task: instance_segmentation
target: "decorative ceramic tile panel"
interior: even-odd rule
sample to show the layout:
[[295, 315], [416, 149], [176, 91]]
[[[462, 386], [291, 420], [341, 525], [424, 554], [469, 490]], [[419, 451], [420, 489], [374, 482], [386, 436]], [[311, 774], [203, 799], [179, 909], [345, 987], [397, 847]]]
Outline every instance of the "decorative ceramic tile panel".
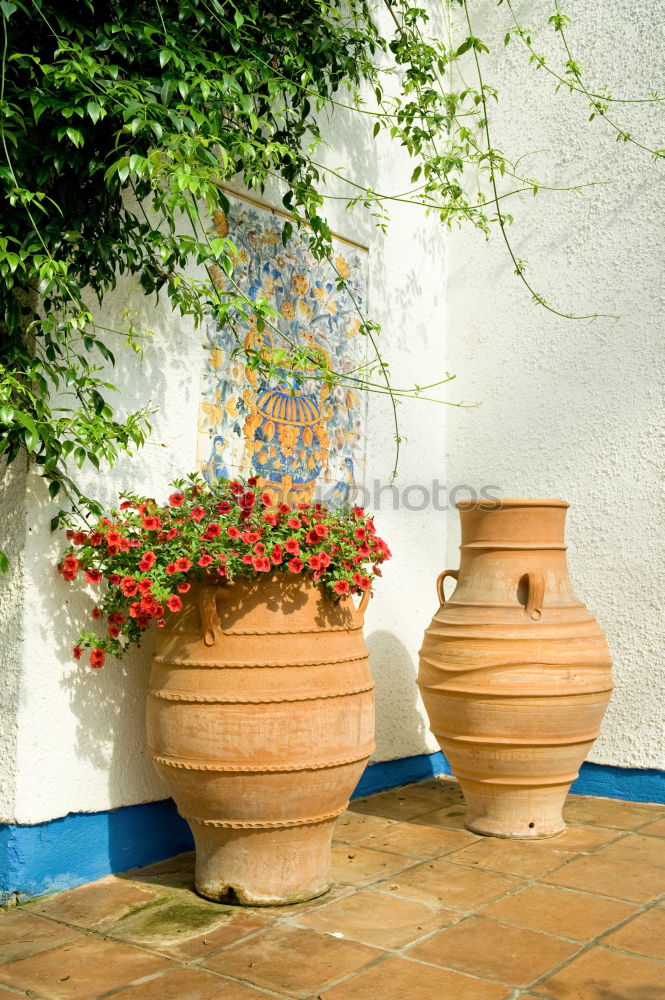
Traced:
[[[285, 248], [281, 241], [286, 215], [235, 195], [229, 195], [230, 213], [215, 212], [215, 229], [232, 240], [237, 249], [233, 279], [250, 301], [267, 300], [279, 314], [272, 326], [258, 332], [255, 316], [222, 328], [212, 319], [204, 330], [197, 455], [197, 465], [210, 483], [235, 474], [258, 477], [260, 486], [295, 502], [319, 497], [333, 507], [352, 503], [364, 477], [366, 393], [344, 386], [329, 387], [306, 373], [286, 368], [268, 378], [250, 368], [236, 352], [239, 345], [272, 354], [280, 349], [315, 348], [334, 371], [350, 374], [365, 364], [367, 339], [361, 334], [360, 312], [366, 309], [367, 251], [335, 236], [332, 261], [317, 261], [308, 248], [307, 236], [294, 230]], [[225, 276], [215, 267], [210, 274], [220, 289], [225, 287]], [[346, 286], [339, 291], [337, 272], [346, 279]]]

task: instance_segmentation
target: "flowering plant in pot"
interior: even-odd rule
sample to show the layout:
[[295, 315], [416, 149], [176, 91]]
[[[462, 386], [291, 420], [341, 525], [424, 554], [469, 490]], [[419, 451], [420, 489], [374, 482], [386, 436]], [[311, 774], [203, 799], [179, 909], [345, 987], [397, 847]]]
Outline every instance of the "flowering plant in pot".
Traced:
[[[362, 634], [363, 616], [373, 583], [390, 551], [361, 507], [333, 511], [320, 503], [281, 504], [271, 492], [256, 490], [256, 480], [223, 481], [212, 487], [193, 476], [175, 483], [167, 503], [130, 495], [91, 529], [69, 531], [69, 545], [58, 567], [63, 577], [104, 588], [91, 613], [105, 632], [84, 630], [73, 650], [77, 660], [88, 647], [91, 667], [102, 667], [106, 653], [122, 656], [130, 644], [140, 642], [153, 621], [159, 627], [147, 698], [148, 745], [156, 768], [193, 832], [196, 845], [196, 888], [207, 898], [253, 904], [277, 904], [312, 898], [330, 887], [330, 843], [335, 820], [344, 809], [373, 749], [373, 684]], [[358, 609], [352, 598], [361, 595]]]

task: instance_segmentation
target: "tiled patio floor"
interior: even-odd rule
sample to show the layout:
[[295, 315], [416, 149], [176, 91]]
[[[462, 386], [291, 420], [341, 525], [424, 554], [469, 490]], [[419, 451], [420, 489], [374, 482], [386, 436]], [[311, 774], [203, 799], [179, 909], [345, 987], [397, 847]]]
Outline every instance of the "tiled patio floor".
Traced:
[[571, 796], [567, 809], [568, 830], [557, 839], [527, 844], [476, 837], [463, 828], [464, 806], [456, 783], [441, 778], [356, 801], [339, 822], [334, 846], [335, 888], [319, 901], [277, 909], [235, 908], [206, 902], [192, 892], [193, 855], [187, 854], [157, 865], [24, 905], [0, 915], [0, 1000], [23, 995], [38, 1000], [83, 1000], [111, 996], [124, 1000], [263, 1000], [267, 997], [342, 1000], [665, 1000], [665, 807]]

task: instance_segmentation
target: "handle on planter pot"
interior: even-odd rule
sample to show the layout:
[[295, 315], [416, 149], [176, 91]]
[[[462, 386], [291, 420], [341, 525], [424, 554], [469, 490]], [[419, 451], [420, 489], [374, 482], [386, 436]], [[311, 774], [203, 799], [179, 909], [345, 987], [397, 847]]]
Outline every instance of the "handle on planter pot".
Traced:
[[221, 634], [221, 624], [218, 616], [216, 599], [217, 597], [217, 590], [213, 587], [209, 587], [202, 590], [199, 600], [199, 607], [203, 631], [203, 639], [206, 646], [213, 646]]
[[441, 607], [445, 606], [446, 601], [445, 597], [444, 586], [445, 580], [448, 576], [458, 581], [459, 571], [447, 569], [440, 574], [437, 580], [436, 587]]
[[364, 591], [358, 608], [358, 613], [363, 616], [367, 606], [371, 595], [371, 591], [369, 590]]
[[541, 618], [545, 586], [545, 582], [543, 574], [539, 572], [530, 572], [526, 574], [528, 593], [525, 611], [533, 620], [537, 620]]

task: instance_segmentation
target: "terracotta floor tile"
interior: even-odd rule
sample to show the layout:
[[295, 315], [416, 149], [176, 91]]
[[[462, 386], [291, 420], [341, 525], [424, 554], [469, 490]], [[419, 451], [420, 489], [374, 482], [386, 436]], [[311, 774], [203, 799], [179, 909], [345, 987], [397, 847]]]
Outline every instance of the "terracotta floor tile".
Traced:
[[622, 836], [622, 831], [615, 829], [596, 826], [586, 826], [578, 824], [569, 824], [563, 832], [548, 842], [553, 849], [583, 853], [591, 851], [600, 846], [608, 843]]
[[527, 843], [489, 837], [477, 841], [469, 846], [447, 856], [447, 860], [453, 863], [529, 878], [538, 876], [559, 866], [572, 856], [570, 852], [565, 853], [536, 843]]
[[354, 800], [350, 806], [350, 811], [399, 820], [405, 820], [435, 809], [436, 803], [431, 794], [426, 791], [420, 794], [407, 788], [388, 792], [379, 793], [363, 799]]
[[271, 925], [271, 920], [259, 917], [253, 912], [245, 912], [243, 908], [225, 906], [205, 901], [193, 895], [188, 899], [177, 898], [162, 906], [149, 908], [118, 922], [107, 930], [108, 935], [180, 958], [191, 959], [210, 954], [256, 931]]
[[413, 946], [407, 954], [412, 957], [515, 987], [527, 985], [580, 950], [578, 945], [527, 929], [510, 926], [480, 917], [471, 917]]
[[665, 841], [662, 837], [646, 836], [641, 833], [632, 833], [601, 848], [595, 852], [595, 857], [616, 858], [638, 864], [650, 865], [660, 867], [665, 867]]
[[603, 938], [602, 944], [633, 952], [648, 957], [665, 960], [665, 910], [655, 908], [645, 912], [620, 928]]
[[120, 878], [133, 882], [143, 883], [157, 887], [161, 887], [177, 889], [193, 889], [194, 883], [195, 855], [194, 851], [190, 851], [139, 869], [134, 869], [123, 874]]
[[352, 845], [337, 846], [332, 848], [332, 857], [333, 877], [335, 881], [348, 885], [362, 886], [386, 877], [414, 864], [413, 858]]
[[533, 885], [482, 909], [482, 916], [581, 941], [589, 941], [626, 919], [635, 909], [635, 905], [615, 900], [602, 899], [595, 895], [542, 885]]
[[321, 994], [321, 1000], [504, 1000], [509, 994], [504, 987], [399, 957], [392, 957], [354, 976], [345, 982]]
[[458, 912], [432, 908], [425, 904], [370, 890], [361, 890], [353, 895], [298, 919], [299, 924], [319, 931], [387, 949], [398, 949], [410, 942], [459, 918]]
[[665, 981], [662, 964], [645, 959], [614, 953], [600, 946], [587, 952], [567, 965], [557, 973], [534, 988], [533, 992], [540, 998], [546, 997], [550, 1000], [665, 1000]]
[[31, 990], [47, 1000], [90, 1000], [99, 994], [167, 969], [170, 963], [165, 959], [118, 942], [92, 936], [0, 967], [0, 982], [25, 990]]
[[28, 911], [49, 916], [61, 921], [85, 928], [103, 929], [109, 926], [134, 909], [153, 902], [161, 896], [159, 888], [135, 883], [112, 875], [96, 882], [43, 899], [36, 903], [27, 905]]
[[266, 1000], [266, 994], [258, 991], [249, 986], [222, 979], [218, 976], [200, 969], [178, 969], [144, 983], [113, 994], [119, 1000], [215, 1000], [219, 997], [223, 1000]]
[[389, 818], [362, 813], [348, 810], [337, 819], [333, 835], [333, 841], [348, 842], [355, 842], [375, 832], [385, 830], [398, 823], [397, 821]]
[[505, 875], [469, 869], [440, 860], [427, 862], [393, 877], [375, 887], [383, 891], [393, 891], [398, 895], [467, 912], [482, 904], [487, 903], [519, 887], [521, 883], [516, 879]]
[[665, 819], [661, 819], [647, 825], [640, 829], [640, 834], [645, 835], [665, 837]]
[[604, 858], [594, 854], [576, 858], [564, 867], [545, 876], [542, 881], [547, 883], [604, 895], [633, 902], [645, 903], [665, 893], [665, 869], [651, 866], [637, 864], [613, 858]]
[[418, 823], [422, 825], [427, 825], [460, 831], [468, 832], [464, 824], [464, 818], [466, 814], [466, 807], [463, 801], [461, 801], [418, 816]]
[[22, 908], [5, 912], [0, 909], [0, 964], [11, 962], [57, 946], [81, 937], [80, 932], [27, 912]]
[[568, 823], [580, 823], [590, 825], [597, 825], [627, 830], [634, 829], [650, 821], [665, 818], [665, 806], [591, 797], [569, 796], [563, 811], [564, 820]]
[[301, 914], [309, 913], [329, 904], [335, 900], [347, 897], [355, 891], [352, 886], [340, 883], [333, 886], [328, 892], [317, 898], [300, 903], [272, 908], [260, 908], [257, 913], [261, 916], [269, 910], [266, 915], [276, 920], [280, 920], [286, 918], [297, 917]]
[[319, 934], [309, 930], [278, 924], [248, 941], [233, 945], [205, 962], [205, 966], [226, 975], [285, 994], [290, 997], [303, 998], [320, 991], [333, 982], [359, 969], [380, 956], [382, 952], [358, 943], [336, 939], [326, 934]]
[[415, 858], [425, 859], [439, 857], [474, 843], [478, 840], [477, 835], [469, 832], [454, 831], [429, 825], [422, 825], [415, 819], [370, 834], [357, 842], [362, 846], [391, 851]]

